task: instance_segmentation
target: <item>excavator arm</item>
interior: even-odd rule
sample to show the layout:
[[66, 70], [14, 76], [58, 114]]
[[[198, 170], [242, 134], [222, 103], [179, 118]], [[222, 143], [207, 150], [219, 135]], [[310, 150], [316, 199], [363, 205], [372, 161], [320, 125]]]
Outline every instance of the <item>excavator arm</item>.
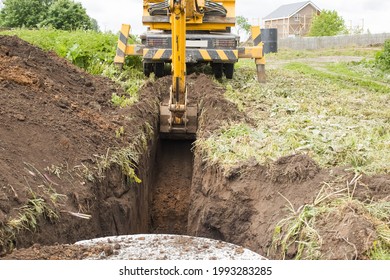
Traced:
[[[172, 85], [170, 91], [170, 95], [168, 104], [163, 102], [160, 106], [160, 132], [171, 138], [195, 138], [197, 126], [197, 105], [189, 106], [187, 97], [186, 74], [186, 28], [187, 16], [190, 15], [194, 17], [198, 16], [202, 16], [201, 9], [195, 0], [190, 1], [182, 0], [169, 0], [170, 19], [172, 36]], [[187, 15], [187, 8], [191, 13]]]
[[186, 26], [186, 0], [170, 0], [171, 21], [172, 31], [172, 79], [171, 98], [173, 105], [177, 104], [179, 106], [185, 105], [186, 95]]

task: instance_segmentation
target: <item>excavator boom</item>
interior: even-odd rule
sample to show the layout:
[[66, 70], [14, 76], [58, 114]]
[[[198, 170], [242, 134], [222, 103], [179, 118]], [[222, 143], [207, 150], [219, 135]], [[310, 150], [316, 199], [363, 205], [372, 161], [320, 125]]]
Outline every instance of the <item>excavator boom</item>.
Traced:
[[[186, 138], [195, 138], [197, 127], [197, 106], [195, 105], [189, 106], [187, 97], [186, 74], [186, 7], [186, 0], [169, 0], [170, 19], [172, 31], [172, 85], [170, 89], [170, 95], [168, 104], [163, 101], [160, 106], [160, 133], [162, 137], [177, 138], [181, 139]], [[196, 1], [188, 1], [192, 2]]]

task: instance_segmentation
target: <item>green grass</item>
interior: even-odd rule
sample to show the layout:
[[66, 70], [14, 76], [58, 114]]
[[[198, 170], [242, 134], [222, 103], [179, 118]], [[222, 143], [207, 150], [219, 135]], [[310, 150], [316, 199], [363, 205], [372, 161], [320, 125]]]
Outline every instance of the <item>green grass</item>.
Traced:
[[255, 158], [256, 160], [260, 160], [258, 151], [272, 144], [265, 141], [267, 140], [266, 135], [262, 132], [253, 128], [246, 124], [242, 123], [226, 123], [217, 132], [206, 139], [201, 138], [197, 140], [195, 144], [200, 150], [202, 154], [206, 155], [205, 161], [207, 165], [214, 165], [223, 162], [225, 171], [228, 172], [237, 165], [238, 162], [244, 161], [250, 158]]
[[91, 64], [93, 60], [98, 60], [108, 62], [112, 62], [115, 54], [116, 49], [117, 35], [110, 33], [105, 33], [90, 31], [66, 31], [51, 29], [30, 30], [26, 29], [17, 29], [9, 31], [2, 31], [0, 34], [5, 35], [15, 35], [26, 41], [47, 51], [54, 51], [61, 57], [66, 57], [75, 64], [83, 68], [87, 68]]
[[362, 78], [359, 73], [355, 72], [350, 69], [343, 67], [343, 64], [331, 64], [327, 66], [329, 71], [325, 71], [321, 70], [300, 62], [293, 62], [286, 65], [285, 69], [298, 72], [298, 73], [318, 78], [337, 84], [341, 88], [347, 87], [348, 88], [357, 90], [361, 89], [365, 89], [369, 91], [372, 91], [389, 94], [390, 92], [390, 84], [388, 85], [384, 84], [380, 81], [374, 81], [369, 78]]
[[311, 50], [305, 50], [301, 51], [297, 50], [282, 49], [278, 50], [278, 53], [267, 54], [267, 59], [274, 60], [284, 60], [302, 58], [313, 58], [327, 56], [348, 56], [365, 57], [371, 59], [373, 59], [380, 48], [343, 48], [339, 49], [333, 49]]
[[375, 242], [373, 247], [369, 253], [369, 258], [372, 260], [390, 260], [390, 247], [388, 244], [387, 246], [382, 244], [381, 242]]

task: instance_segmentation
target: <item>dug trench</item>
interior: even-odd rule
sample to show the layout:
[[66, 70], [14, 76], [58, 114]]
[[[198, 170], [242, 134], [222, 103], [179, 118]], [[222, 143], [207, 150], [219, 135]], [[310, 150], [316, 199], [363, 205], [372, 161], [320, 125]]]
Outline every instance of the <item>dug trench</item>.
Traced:
[[192, 141], [168, 140], [160, 140], [158, 147], [155, 168], [156, 173], [153, 186], [151, 192], [151, 205], [150, 232], [156, 234], [168, 234], [187, 235], [187, 231], [188, 215], [190, 203], [190, 197], [193, 166]]
[[[322, 169], [307, 155], [300, 154], [284, 157], [266, 164], [260, 164], [251, 159], [240, 163], [227, 171], [217, 164], [211, 164], [206, 160], [207, 156], [197, 143], [215, 133], [224, 123], [241, 121], [254, 125], [252, 120], [238, 110], [236, 105], [224, 98], [224, 90], [205, 75], [189, 75], [188, 82], [189, 102], [198, 104], [198, 129], [195, 143], [159, 140], [159, 103], [169, 92], [170, 78], [166, 77], [153, 82], [149, 81], [139, 91], [139, 102], [127, 108], [115, 108], [109, 101], [112, 94], [126, 95], [120, 88], [107, 79], [91, 76], [51, 53], [47, 53], [15, 37], [0, 37], [0, 90], [1, 94], [0, 105], [0, 251], [4, 259], [84, 259], [92, 253], [106, 252], [106, 248], [85, 249], [72, 244], [77, 241], [99, 237], [143, 233], [168, 233], [207, 237], [233, 243], [245, 247], [270, 258], [295, 258], [299, 247], [292, 245], [284, 256], [272, 242], [278, 224], [289, 212], [287, 205], [298, 210], [302, 205], [311, 204], [323, 187], [325, 182], [350, 182], [355, 176], [341, 168]], [[331, 220], [321, 221], [319, 231], [323, 237], [321, 251], [323, 259], [347, 259], [364, 258], [377, 237], [374, 224], [349, 205], [342, 214], [330, 213]], [[354, 196], [362, 201], [380, 201], [390, 196], [390, 177], [385, 176], [365, 177], [356, 182]]]

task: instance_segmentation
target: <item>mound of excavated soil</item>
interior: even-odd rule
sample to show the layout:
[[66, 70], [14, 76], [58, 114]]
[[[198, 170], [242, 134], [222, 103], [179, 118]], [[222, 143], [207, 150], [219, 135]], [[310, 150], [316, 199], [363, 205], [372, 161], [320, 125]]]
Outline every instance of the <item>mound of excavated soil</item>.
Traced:
[[[240, 163], [228, 175], [221, 167], [206, 164], [196, 146], [192, 148], [193, 158], [190, 151], [191, 143], [179, 144], [172, 142], [158, 144], [158, 102], [169, 94], [170, 77], [162, 78], [153, 83], [149, 82], [140, 90], [140, 102], [126, 109], [114, 108], [110, 102], [112, 93], [125, 94], [108, 79], [89, 75], [50, 53], [46, 53], [15, 37], [0, 37], [0, 256], [14, 247], [20, 248], [4, 258], [11, 259], [77, 259], [94, 258], [102, 253], [112, 255], [114, 248], [101, 244], [91, 247], [76, 245], [60, 245], [100, 237], [147, 233], [180, 234], [207, 237], [239, 245], [269, 258], [281, 258], [281, 252], [271, 246], [276, 226], [289, 212], [287, 205], [295, 210], [312, 203], [326, 182], [351, 182], [354, 175], [341, 169], [323, 170], [306, 155], [291, 155], [264, 166], [252, 161]], [[364, 258], [376, 239], [375, 225], [362, 214], [359, 204], [352, 203], [340, 211], [332, 213], [316, 221], [317, 232], [322, 238], [321, 257], [329, 259], [347, 259]], [[214, 84], [207, 75], [191, 75], [187, 78], [190, 102], [198, 104], [199, 116], [197, 138], [207, 138], [227, 121], [253, 121], [223, 97], [223, 89]], [[355, 181], [353, 196], [361, 201], [388, 201], [390, 194], [390, 176], [365, 177]], [[298, 253], [298, 246], [291, 246], [286, 254], [286, 258], [294, 258]], [[80, 213], [91, 215], [89, 219], [80, 218]], [[142, 181], [134, 182], [134, 174]], [[17, 231], [10, 230], [19, 224]]]
[[[140, 142], [141, 134], [147, 132], [146, 121], [152, 129], [157, 126], [158, 103], [157, 94], [146, 86], [144, 92], [147, 97], [133, 107], [121, 110], [112, 106], [110, 102], [113, 93], [120, 95], [125, 94], [118, 86], [106, 78], [92, 76], [79, 69], [52, 53], [47, 53], [15, 37], [0, 36], [0, 233], [0, 254], [13, 247], [25, 247], [35, 243], [48, 244], [74, 242], [78, 240], [108, 235], [123, 234], [148, 230], [148, 210], [147, 199], [142, 200], [137, 195], [143, 196], [145, 191], [140, 188], [148, 182], [147, 178], [133, 189], [117, 165], [111, 164], [104, 170], [97, 170], [98, 162], [103, 162], [115, 151]], [[44, 211], [35, 218], [27, 215], [32, 211], [39, 212], [36, 202], [42, 202], [56, 213]], [[141, 155], [139, 159], [140, 164], [148, 161], [150, 153], [135, 145]], [[87, 220], [76, 217], [69, 213], [80, 213], [92, 215], [91, 219]], [[147, 177], [149, 171], [141, 171], [138, 176]], [[18, 224], [17, 230], [11, 231], [14, 225]]]

